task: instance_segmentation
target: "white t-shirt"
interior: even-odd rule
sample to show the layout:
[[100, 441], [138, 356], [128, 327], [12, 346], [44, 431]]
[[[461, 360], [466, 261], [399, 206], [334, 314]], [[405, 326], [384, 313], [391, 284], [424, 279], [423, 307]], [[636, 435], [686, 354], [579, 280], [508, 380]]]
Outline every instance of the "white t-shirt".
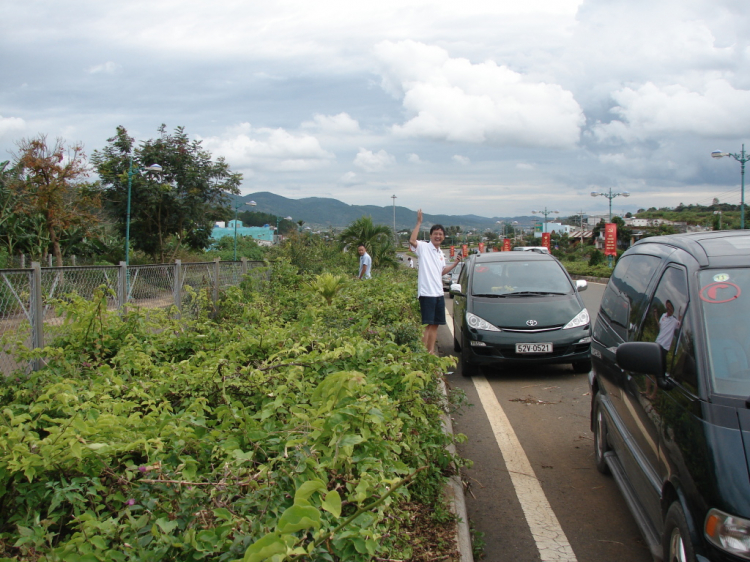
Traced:
[[417, 247], [411, 247], [418, 257], [420, 266], [418, 269], [418, 296], [438, 297], [444, 295], [442, 280], [442, 272], [446, 264], [444, 255], [442, 251], [434, 246], [431, 242], [418, 241]]
[[362, 278], [365, 279], [371, 279], [371, 271], [372, 261], [371, 256], [367, 253], [363, 254], [365, 255], [360, 256], [360, 271], [361, 273], [362, 265], [366, 266], [365, 272]]
[[680, 322], [674, 315], [669, 316], [664, 312], [659, 321], [659, 333], [655, 341], [665, 350], [669, 350], [676, 330], [679, 326]]

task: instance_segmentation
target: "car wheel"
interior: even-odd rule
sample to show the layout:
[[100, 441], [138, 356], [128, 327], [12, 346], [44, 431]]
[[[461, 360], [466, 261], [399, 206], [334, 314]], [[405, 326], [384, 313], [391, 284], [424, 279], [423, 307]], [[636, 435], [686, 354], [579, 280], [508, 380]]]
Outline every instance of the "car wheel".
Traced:
[[461, 369], [463, 377], [472, 377], [478, 374], [480, 368], [475, 364], [470, 362], [468, 357], [470, 352], [466, 347], [461, 354]]
[[694, 550], [686, 520], [681, 506], [678, 502], [674, 502], [669, 509], [665, 520], [664, 533], [662, 539], [664, 562], [696, 562]]
[[576, 361], [572, 363], [573, 370], [578, 373], [587, 373], [591, 371], [592, 365], [591, 360], [579, 360], [581, 361]]
[[610, 449], [607, 437], [607, 429], [606, 420], [602, 410], [600, 394], [596, 393], [594, 400], [593, 418], [594, 422], [593, 428], [594, 434], [595, 459], [597, 470], [604, 475], [609, 474], [610, 471], [604, 456]]

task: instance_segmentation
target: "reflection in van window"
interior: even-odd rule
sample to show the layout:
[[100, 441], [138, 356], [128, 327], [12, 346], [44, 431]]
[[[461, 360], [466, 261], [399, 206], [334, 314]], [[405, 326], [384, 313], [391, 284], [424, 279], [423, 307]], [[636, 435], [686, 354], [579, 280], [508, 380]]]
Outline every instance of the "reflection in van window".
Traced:
[[707, 348], [713, 388], [715, 392], [745, 398], [750, 397], [750, 359], [747, 355], [750, 351], [750, 268], [739, 268], [737, 269], [705, 270], [700, 273], [700, 302], [704, 315]]

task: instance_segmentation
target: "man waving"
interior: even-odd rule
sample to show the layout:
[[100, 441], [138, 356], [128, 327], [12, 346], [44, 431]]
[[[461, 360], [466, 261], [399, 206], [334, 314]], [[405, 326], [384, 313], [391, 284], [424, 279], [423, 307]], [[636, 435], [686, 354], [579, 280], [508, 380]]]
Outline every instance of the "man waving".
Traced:
[[430, 228], [430, 242], [419, 241], [418, 237], [423, 217], [421, 208], [417, 212], [417, 222], [410, 238], [410, 246], [419, 259], [418, 278], [418, 295], [420, 306], [422, 323], [426, 325], [422, 341], [430, 353], [437, 355], [436, 345], [438, 326], [446, 324], [444, 295], [442, 281], [442, 275], [448, 273], [459, 263], [459, 259], [446, 266], [445, 257], [440, 246], [445, 237], [445, 231], [442, 225], [436, 224]]

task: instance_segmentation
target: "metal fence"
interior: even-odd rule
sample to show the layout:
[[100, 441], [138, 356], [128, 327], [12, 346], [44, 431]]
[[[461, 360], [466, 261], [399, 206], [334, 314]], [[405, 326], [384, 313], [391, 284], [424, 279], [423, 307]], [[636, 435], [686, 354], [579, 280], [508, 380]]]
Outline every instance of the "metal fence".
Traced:
[[[91, 266], [43, 267], [35, 261], [29, 269], [0, 269], [0, 337], [11, 334], [19, 336], [27, 348], [43, 347], [62, 334], [63, 320], [52, 307], [52, 301], [73, 294], [92, 300], [97, 289], [103, 286], [108, 290], [108, 309], [115, 310], [127, 305], [145, 308], [164, 308], [174, 305], [181, 316], [192, 316], [196, 311], [197, 300], [193, 297], [202, 291], [210, 291], [212, 301], [217, 301], [222, 290], [239, 284], [245, 274], [266, 264], [244, 258], [238, 262], [208, 262], [163, 264], [127, 266], [121, 261], [119, 266]], [[32, 366], [16, 361], [12, 349], [0, 348], [0, 372], [7, 375], [19, 369], [29, 370]]]

